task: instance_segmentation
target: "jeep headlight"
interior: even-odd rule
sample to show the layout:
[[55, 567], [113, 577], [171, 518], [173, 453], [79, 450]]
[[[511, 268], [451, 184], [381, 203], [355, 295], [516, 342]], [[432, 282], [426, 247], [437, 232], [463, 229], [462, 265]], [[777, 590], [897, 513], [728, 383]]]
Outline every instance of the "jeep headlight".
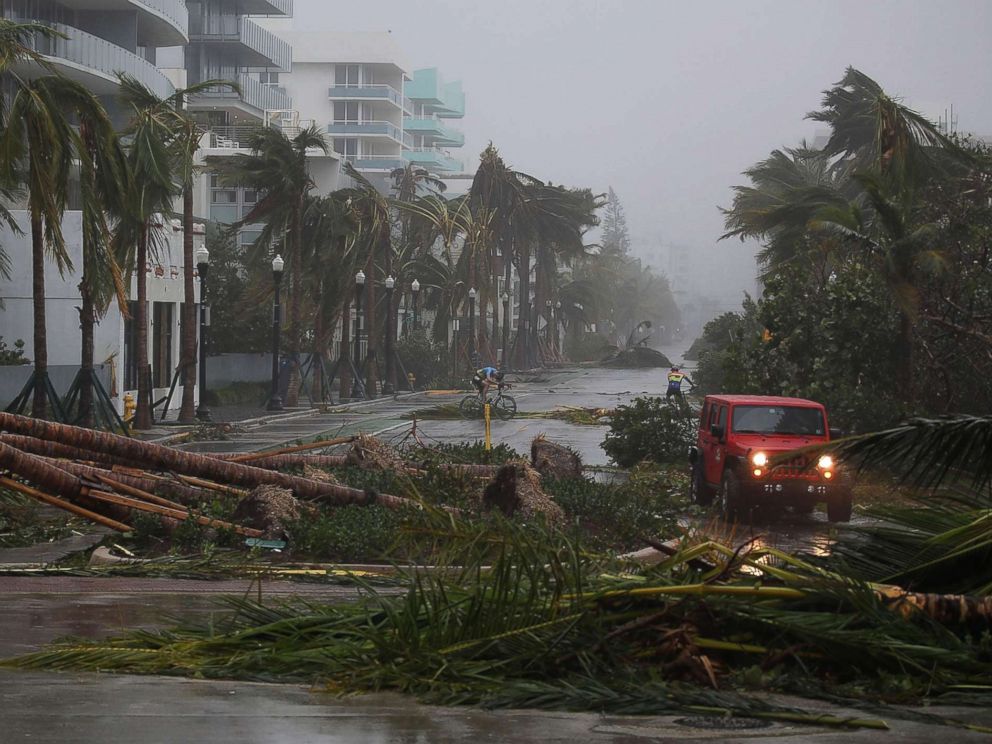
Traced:
[[832, 470], [834, 466], [833, 458], [829, 455], [823, 455], [818, 459], [817, 467], [822, 470]]
[[767, 465], [768, 461], [768, 457], [766, 453], [758, 451], [751, 455], [751, 461], [754, 466], [759, 467], [763, 467]]

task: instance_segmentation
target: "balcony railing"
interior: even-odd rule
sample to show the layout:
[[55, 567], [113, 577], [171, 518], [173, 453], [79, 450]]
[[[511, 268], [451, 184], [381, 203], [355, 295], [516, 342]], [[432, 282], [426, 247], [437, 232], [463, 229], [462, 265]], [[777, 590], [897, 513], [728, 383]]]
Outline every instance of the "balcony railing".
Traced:
[[378, 100], [389, 101], [405, 112], [412, 112], [412, 102], [391, 86], [382, 84], [375, 84], [371, 85], [335, 85], [330, 87], [328, 95], [331, 100]]
[[459, 147], [464, 145], [464, 134], [459, 131], [448, 126], [437, 116], [421, 117], [408, 118], [404, 120], [404, 129], [409, 132], [430, 137], [438, 144], [453, 147]]
[[407, 161], [401, 157], [385, 155], [359, 155], [355, 156], [340, 156], [343, 161], [352, 163], [357, 170], [386, 170], [391, 171], [396, 169], [405, 167]]
[[174, 93], [174, 86], [154, 65], [141, 57], [117, 45], [74, 27], [56, 23], [44, 23], [69, 38], [46, 38], [36, 33], [30, 44], [34, 50], [51, 58], [55, 62], [62, 60], [89, 71], [116, 85], [118, 73], [124, 73], [138, 80], [160, 97], [166, 97]]
[[240, 7], [242, 12], [247, 14], [266, 15], [279, 15], [290, 17], [293, 15], [293, 0], [242, 0]]
[[285, 71], [291, 70], [292, 50], [288, 43], [271, 32], [244, 16], [221, 15], [202, 18], [194, 17], [195, 23], [191, 26], [190, 33], [191, 40], [205, 42], [240, 43], [249, 51], [242, 56], [242, 64], [251, 67], [265, 67], [272, 66]]
[[200, 99], [208, 101], [225, 100], [239, 100], [246, 105], [258, 109], [260, 113], [269, 110], [287, 110], [292, 108], [292, 99], [278, 87], [264, 84], [245, 73], [240, 73], [237, 78], [237, 82], [241, 90], [241, 95], [226, 87], [219, 87], [206, 90], [194, 97], [194, 108]]
[[415, 148], [404, 152], [403, 155], [406, 160], [442, 171], [451, 172], [460, 172], [464, 170], [462, 161], [452, 157], [445, 151], [438, 148], [433, 148], [426, 147], [422, 148]]
[[161, 16], [172, 22], [175, 27], [181, 31], [183, 35], [188, 37], [188, 11], [184, 0], [131, 0], [129, 1], [148, 8], [155, 14]]
[[375, 137], [386, 137], [401, 143], [407, 147], [412, 147], [413, 140], [411, 135], [403, 132], [401, 128], [388, 121], [365, 121], [361, 122], [349, 121], [338, 121], [328, 125], [327, 132], [332, 135], [349, 135]]

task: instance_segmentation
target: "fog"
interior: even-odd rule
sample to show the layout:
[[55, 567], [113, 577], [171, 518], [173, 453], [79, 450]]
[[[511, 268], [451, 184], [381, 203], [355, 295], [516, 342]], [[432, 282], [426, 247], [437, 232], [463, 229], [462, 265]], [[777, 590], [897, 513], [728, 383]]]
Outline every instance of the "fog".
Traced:
[[[821, 91], [839, 80], [848, 64], [858, 68], [910, 105], [935, 119], [953, 104], [959, 130], [992, 135], [992, 44], [992, 4], [986, 0], [956, 0], [952, 3], [848, 0], [759, 0], [691, 3], [660, 0], [377, 0], [354, 3], [296, 0], [294, 26], [308, 30], [391, 31], [413, 67], [438, 66], [448, 80], [462, 79], [466, 94], [465, 147], [461, 152], [469, 169], [486, 143], [493, 141], [511, 166], [541, 178], [602, 191], [613, 185], [625, 208], [636, 252], [670, 274], [682, 299], [705, 294], [711, 310], [738, 305], [743, 291], [755, 292], [753, 245], [718, 240], [723, 222], [717, 207], [730, 205], [732, 185], [743, 182], [740, 172], [776, 148], [816, 137], [816, 124], [802, 120], [805, 113], [818, 107]], [[672, 270], [674, 256], [688, 256], [680, 273]]]

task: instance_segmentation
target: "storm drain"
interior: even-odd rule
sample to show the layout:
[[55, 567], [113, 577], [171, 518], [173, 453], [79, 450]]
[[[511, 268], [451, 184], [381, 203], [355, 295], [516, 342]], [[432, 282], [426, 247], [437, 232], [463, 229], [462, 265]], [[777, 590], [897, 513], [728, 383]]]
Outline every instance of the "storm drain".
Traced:
[[682, 726], [701, 729], [718, 730], [743, 730], [767, 728], [772, 726], [772, 722], [768, 721], [750, 718], [722, 716], [697, 716], [677, 719], [673, 722]]

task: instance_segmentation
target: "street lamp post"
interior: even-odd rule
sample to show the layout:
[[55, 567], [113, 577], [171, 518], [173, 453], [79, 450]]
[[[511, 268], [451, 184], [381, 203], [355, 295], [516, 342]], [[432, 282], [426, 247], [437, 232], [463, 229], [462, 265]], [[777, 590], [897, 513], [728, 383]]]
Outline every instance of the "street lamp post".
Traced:
[[360, 341], [363, 322], [362, 313], [362, 295], [366, 278], [364, 272], [360, 270], [355, 274], [355, 283], [356, 291], [355, 300], [356, 314], [353, 353], [353, 360], [356, 369], [356, 373], [354, 377], [351, 398], [357, 398], [361, 396], [360, 365], [361, 352]]
[[475, 345], [475, 302], [477, 295], [477, 290], [473, 287], [469, 291], [468, 295], [469, 299], [469, 345], [468, 349], [469, 353], [470, 365], [474, 365], [476, 352]]
[[195, 259], [200, 280], [200, 343], [199, 376], [199, 404], [195, 414], [197, 419], [204, 421], [210, 421], [210, 412], [206, 402], [207, 387], [206, 382], [207, 348], [207, 329], [209, 325], [209, 308], [206, 301], [207, 295], [207, 278], [209, 267], [209, 253], [205, 245], [200, 245], [195, 254]]
[[393, 311], [392, 298], [396, 280], [390, 275], [384, 280], [385, 290], [386, 320], [385, 329], [386, 333], [385, 346], [385, 366], [386, 376], [382, 392], [386, 394], [393, 394], [395, 387], [395, 369], [393, 345], [395, 333], [394, 326], [395, 317]]
[[284, 267], [284, 261], [278, 253], [271, 263], [274, 286], [274, 297], [272, 335], [272, 365], [271, 392], [267, 407], [268, 411], [278, 411], [283, 410], [283, 405], [279, 390], [279, 354], [281, 323], [280, 291], [282, 275]]
[[545, 303], [546, 307], [547, 321], [547, 327], [546, 338], [549, 348], [549, 352], [553, 351], [552, 340], [552, 332], [553, 316], [552, 301], [548, 298]]
[[556, 352], [560, 352], [561, 343], [560, 326], [562, 322], [561, 310], [562, 304], [559, 299], [555, 304], [554, 344]]
[[510, 312], [510, 295], [505, 289], [501, 297], [503, 305], [503, 325], [502, 329], [503, 333], [502, 350], [503, 348], [502, 363], [503, 368], [508, 366], [509, 345], [509, 334], [511, 321]]
[[411, 285], [412, 297], [412, 319], [413, 329], [415, 332], [419, 330], [418, 319], [418, 300], [420, 288], [420, 284], [418, 280], [414, 279]]

